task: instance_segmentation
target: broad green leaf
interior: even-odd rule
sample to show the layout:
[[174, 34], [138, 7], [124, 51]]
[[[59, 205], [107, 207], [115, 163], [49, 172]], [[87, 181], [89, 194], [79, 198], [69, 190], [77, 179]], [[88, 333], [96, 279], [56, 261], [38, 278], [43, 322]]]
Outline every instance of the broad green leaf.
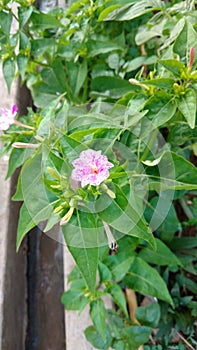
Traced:
[[157, 60], [157, 56], [153, 55], [155, 56], [145, 57], [147, 56], [140, 56], [133, 59], [124, 65], [126, 72], [130, 72], [139, 68], [143, 65], [145, 65], [154, 64]]
[[185, 24], [185, 18], [181, 18], [172, 28], [170, 33], [170, 37], [166, 39], [164, 43], [158, 50], [160, 52], [164, 49], [168, 47], [170, 47], [170, 46], [175, 40], [180, 33], [183, 28]]
[[196, 281], [194, 281], [191, 279], [187, 277], [182, 274], [178, 274], [180, 275], [177, 275], [177, 279], [180, 285], [181, 286], [187, 289], [193, 293], [193, 294], [197, 295], [197, 286]]
[[84, 293], [81, 291], [70, 290], [68, 291], [63, 293], [62, 297], [61, 298], [61, 302], [63, 303], [66, 310], [80, 310], [84, 308], [87, 305], [88, 301], [88, 300], [85, 296], [84, 298]]
[[110, 286], [109, 292], [114, 301], [118, 306], [124, 313], [126, 317], [130, 317], [128, 315], [126, 299], [124, 294], [121, 288], [118, 284], [114, 284], [111, 288]]
[[13, 13], [9, 12], [8, 13], [1, 10], [0, 13], [0, 26], [3, 32], [6, 36], [9, 36], [10, 35], [10, 31], [12, 22], [12, 14]]
[[105, 20], [120, 20], [118, 21], [130, 20], [136, 18], [145, 14], [152, 11], [158, 11], [163, 9], [165, 5], [163, 1], [157, 0], [141, 0], [139, 3], [139, 1], [129, 6], [128, 4], [118, 9], [118, 8], [108, 14]]
[[33, 28], [45, 29], [52, 28], [58, 28], [63, 27], [63, 26], [59, 20], [54, 15], [50, 14], [41, 13], [33, 12], [30, 18], [33, 24]]
[[197, 103], [196, 102], [196, 94], [194, 90], [190, 88], [188, 88], [182, 96], [178, 99], [177, 100], [177, 104], [179, 109], [184, 116], [188, 123], [190, 127], [190, 128], [194, 129], [195, 128], [196, 114]]
[[133, 325], [132, 326], [126, 327], [120, 330], [120, 335], [130, 346], [132, 350], [136, 349], [141, 345], [147, 342], [149, 338], [151, 333], [151, 327]]
[[132, 250], [130, 256], [126, 256], [124, 252], [120, 253], [119, 253], [116, 255], [110, 256], [105, 259], [104, 262], [107, 265], [111, 272], [113, 276], [114, 280], [118, 282], [118, 281], [122, 280], [126, 273], [128, 272], [133, 261], [135, 256], [135, 253], [133, 253]]
[[18, 69], [20, 73], [22, 81], [24, 81], [25, 77], [26, 69], [28, 62], [29, 58], [26, 56], [22, 54], [19, 54], [17, 57], [17, 61]]
[[142, 212], [140, 216], [139, 208], [135, 208], [128, 200], [123, 190], [116, 185], [115, 184], [113, 190], [116, 196], [117, 197], [113, 200], [106, 194], [102, 194], [97, 202], [95, 206], [97, 212], [100, 218], [112, 227], [119, 231], [119, 232], [140, 238], [143, 240], [146, 240], [153, 248], [155, 245], [154, 238], [150, 230], [147, 225], [143, 219]]
[[166, 285], [164, 281], [160, 276], [157, 270], [148, 265], [145, 261], [138, 257], [137, 256], [132, 263], [129, 271], [126, 275], [123, 280], [124, 285], [135, 290], [136, 291], [144, 295], [150, 295], [157, 298], [165, 301], [173, 305], [173, 302], [170, 295]]
[[[33, 151], [32, 149], [12, 148], [9, 159], [7, 174], [6, 175], [6, 179], [7, 179], [13, 174], [15, 170], [19, 167], [32, 155]], [[17, 140], [22, 142], [24, 140]]]
[[148, 87], [149, 85], [158, 87], [162, 89], [168, 89], [172, 88], [172, 87], [175, 82], [175, 80], [171, 78], [154, 78], [156, 79], [147, 80], [143, 81], [143, 84], [147, 85]]
[[173, 254], [171, 250], [160, 240], [156, 238], [155, 240], [156, 240], [157, 249], [154, 251], [153, 251], [148, 248], [143, 248], [140, 252], [138, 256], [143, 259], [147, 262], [151, 264], [160, 265], [158, 266], [163, 266], [168, 265], [166, 266], [175, 265], [181, 265], [180, 261], [179, 260], [176, 256], [177, 255]]
[[171, 96], [163, 92], [159, 91], [158, 91], [148, 100], [144, 107], [146, 109], [148, 109], [148, 113], [146, 115], [151, 121], [153, 127], [156, 128], [162, 125], [163, 125], [174, 116], [177, 107], [175, 102], [171, 97]]
[[181, 62], [177, 60], [173, 59], [169, 59], [167, 60], [161, 60], [159, 61], [162, 65], [163, 66], [176, 77], [180, 78], [181, 75], [186, 69], [185, 65]]
[[167, 190], [190, 190], [197, 189], [197, 170], [195, 166], [183, 157], [179, 155], [174, 153], [175, 152], [166, 151], [161, 158], [158, 166], [153, 166], [146, 169], [146, 170], [150, 177], [149, 182], [149, 188], [162, 191]]
[[96, 273], [98, 265], [98, 238], [100, 231], [95, 220], [94, 215], [89, 212], [80, 211], [76, 209], [70, 220], [67, 224], [62, 226], [62, 229], [68, 248], [72, 255], [86, 282], [91, 293], [94, 294], [95, 290], [96, 278]]
[[159, 323], [161, 313], [160, 310], [160, 306], [158, 302], [153, 302], [146, 306], [141, 306], [136, 309], [135, 316], [140, 323], [146, 326], [152, 327], [155, 328], [158, 326], [158, 321]]
[[99, 262], [98, 267], [100, 279], [101, 282], [110, 281], [112, 278], [112, 274], [109, 268], [104, 264], [100, 261]]
[[72, 62], [72, 61], [67, 63], [67, 71], [69, 79], [69, 85], [71, 89], [74, 96], [76, 96], [79, 92], [81, 88], [82, 88], [88, 72], [87, 69], [87, 60], [84, 59], [82, 63], [81, 64], [77, 62], [77, 63]]
[[81, 143], [70, 136], [64, 135], [59, 140], [61, 148], [61, 153], [62, 151], [63, 158], [70, 161], [70, 163], [77, 158], [78, 158], [81, 152], [82, 151], [86, 149], [87, 149], [84, 144], [83, 146]]
[[143, 45], [141, 44], [145, 43], [151, 39], [155, 37], [163, 37], [163, 33], [164, 25], [166, 24], [166, 20], [165, 19], [162, 21], [157, 26], [156, 24], [152, 27], [151, 28], [147, 28], [147, 26], [142, 26], [141, 30], [138, 32], [135, 38], [135, 41], [138, 46]]
[[109, 6], [101, 12], [99, 16], [98, 21], [102, 21], [109, 15], [117, 9], [121, 9], [121, 5], [113, 5]]
[[44, 220], [48, 219], [52, 213], [54, 204], [58, 198], [54, 194], [49, 191], [44, 185], [43, 181], [42, 166], [42, 159], [41, 154], [37, 153], [25, 162], [21, 171], [21, 184], [24, 202], [29, 214], [29, 215], [34, 223], [37, 224]]
[[24, 203], [21, 208], [19, 218], [17, 231], [16, 248], [17, 252], [19, 250], [21, 243], [25, 236], [32, 228], [36, 226], [36, 224], [32, 219], [32, 217], [29, 212], [28, 209]]
[[10, 92], [12, 83], [14, 79], [16, 67], [16, 63], [14, 58], [7, 58], [7, 59], [3, 61], [3, 73], [7, 86], [9, 94]]
[[106, 312], [104, 304], [102, 300], [100, 299], [96, 299], [90, 303], [90, 316], [94, 325], [98, 332], [101, 336], [104, 342], [106, 342], [106, 336], [107, 338], [106, 331]]
[[108, 350], [112, 342], [112, 339], [108, 325], [107, 326], [107, 337], [105, 343], [102, 338], [94, 326], [88, 326], [90, 327], [86, 328], [85, 333], [86, 339], [92, 344], [94, 348], [102, 350]]
[[29, 38], [21, 31], [19, 33], [20, 42], [19, 40], [19, 49], [23, 51], [21, 54], [20, 52], [18, 53], [23, 55], [25, 50], [26, 52], [28, 47], [30, 49], [31, 46]]
[[153, 232], [156, 228], [159, 233], [160, 238], [164, 241], [168, 241], [167, 242], [171, 241], [174, 236], [175, 233], [181, 231], [181, 225], [177, 217], [177, 215], [174, 207], [172, 204], [172, 200], [174, 196], [173, 192], [171, 196], [162, 192], [159, 197], [153, 197], [149, 202], [145, 210], [145, 217], [147, 221], [148, 222], [149, 222], [153, 230]]
[[107, 77], [102, 76], [104, 77], [97, 77], [92, 80], [91, 85], [91, 94], [95, 95], [94, 94], [105, 97], [118, 98], [122, 97], [124, 95], [129, 92], [136, 90], [140, 90], [140, 88], [132, 85], [127, 81], [119, 78], [117, 77]]
[[[183, 28], [177, 38], [173, 46], [173, 51], [179, 55], [182, 59], [185, 59], [186, 58], [187, 65], [189, 64], [190, 58], [190, 51], [192, 47], [196, 50], [194, 51], [197, 52], [197, 34], [193, 26], [189, 21], [190, 20], [186, 20]], [[197, 61], [197, 58], [195, 54], [194, 63], [194, 65]]]
[[96, 40], [92, 40], [87, 43], [87, 50], [88, 57], [93, 57], [98, 55], [107, 53], [118, 50], [122, 50], [124, 49], [115, 43], [110, 41], [102, 41]]
[[51, 66], [43, 69], [40, 74], [41, 74], [41, 79], [42, 80], [35, 82], [32, 85], [30, 80], [28, 83], [28, 88], [31, 90], [35, 105], [38, 107], [42, 107], [42, 108], [46, 107], [46, 105], [50, 103], [59, 96], [64, 94], [67, 90], [65, 71], [63, 67], [62, 63], [60, 59], [56, 59], [51, 65]]
[[24, 26], [27, 22], [29, 19], [31, 15], [33, 10], [33, 6], [28, 7], [28, 8], [21, 6], [19, 8], [18, 6], [18, 11], [19, 27], [20, 29], [24, 27]]
[[[49, 52], [53, 53], [54, 52], [56, 43], [55, 42], [53, 38], [43, 38], [39, 39], [36, 39], [32, 41], [31, 48], [32, 46], [32, 51], [33, 55], [39, 56], [44, 54], [45, 52]], [[59, 67], [60, 69], [61, 67], [61, 63]]]
[[18, 179], [16, 191], [14, 195], [12, 196], [12, 200], [15, 201], [23, 201], [23, 193], [21, 183], [21, 174], [20, 172]]
[[171, 249], [175, 250], [189, 250], [193, 248], [197, 247], [197, 238], [195, 237], [175, 237], [169, 244]]
[[113, 348], [116, 350], [130, 350], [130, 346], [127, 344], [122, 340], [116, 340], [116, 338], [113, 342]]

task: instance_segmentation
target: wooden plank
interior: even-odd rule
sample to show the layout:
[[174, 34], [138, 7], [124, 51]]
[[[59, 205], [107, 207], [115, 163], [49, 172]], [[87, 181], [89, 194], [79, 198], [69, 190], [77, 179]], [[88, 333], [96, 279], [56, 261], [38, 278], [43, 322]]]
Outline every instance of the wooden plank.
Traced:
[[[25, 350], [25, 344], [27, 320], [27, 309], [26, 300], [27, 296], [26, 279], [26, 242], [24, 241], [19, 253], [16, 253], [16, 238], [17, 224], [20, 206], [20, 203], [9, 200], [9, 208], [6, 212], [8, 223], [8, 228], [6, 234], [7, 235], [5, 248], [5, 266], [3, 280], [3, 290], [2, 321], [2, 326], [1, 349], [4, 350], [12, 349], [19, 350]], [[17, 173], [11, 178], [10, 189], [11, 197], [14, 193], [16, 187]]]

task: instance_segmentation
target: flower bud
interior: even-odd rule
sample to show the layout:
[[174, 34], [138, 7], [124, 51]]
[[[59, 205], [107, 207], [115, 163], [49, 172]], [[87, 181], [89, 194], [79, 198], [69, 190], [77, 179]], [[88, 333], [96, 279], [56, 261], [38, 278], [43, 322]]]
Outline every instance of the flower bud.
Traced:
[[75, 208], [74, 207], [70, 207], [70, 208], [63, 218], [61, 219], [60, 224], [62, 226], [67, 224], [71, 218], [73, 214]]

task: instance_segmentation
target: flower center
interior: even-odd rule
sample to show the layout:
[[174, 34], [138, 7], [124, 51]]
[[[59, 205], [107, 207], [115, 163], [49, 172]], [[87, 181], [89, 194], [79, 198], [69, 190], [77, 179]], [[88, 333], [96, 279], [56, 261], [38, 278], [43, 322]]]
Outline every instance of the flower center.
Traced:
[[91, 168], [91, 172], [94, 174], [98, 174], [99, 173], [98, 168], [99, 167], [91, 165], [90, 168]]

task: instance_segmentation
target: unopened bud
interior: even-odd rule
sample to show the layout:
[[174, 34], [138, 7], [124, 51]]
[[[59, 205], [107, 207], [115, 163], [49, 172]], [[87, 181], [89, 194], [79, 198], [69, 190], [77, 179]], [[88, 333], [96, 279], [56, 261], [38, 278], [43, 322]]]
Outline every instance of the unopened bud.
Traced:
[[61, 219], [60, 224], [62, 226], [67, 224], [71, 218], [73, 214], [75, 208], [74, 207], [70, 207], [69, 211], [67, 212], [65, 216]]
[[52, 177], [58, 180], [60, 180], [60, 176], [59, 175], [53, 168], [49, 167], [47, 167], [48, 172], [49, 172]]
[[129, 83], [133, 84], [134, 85], [139, 86], [149, 91], [149, 87], [144, 84], [139, 82], [138, 80], [131, 78], [130, 80], [129, 78]]
[[60, 213], [63, 209], [64, 208], [60, 205], [61, 206], [56, 207], [53, 212], [56, 213]]
[[188, 67], [189, 69], [193, 69], [192, 68], [194, 62], [195, 56], [195, 49], [193, 46], [190, 50], [190, 59]]

